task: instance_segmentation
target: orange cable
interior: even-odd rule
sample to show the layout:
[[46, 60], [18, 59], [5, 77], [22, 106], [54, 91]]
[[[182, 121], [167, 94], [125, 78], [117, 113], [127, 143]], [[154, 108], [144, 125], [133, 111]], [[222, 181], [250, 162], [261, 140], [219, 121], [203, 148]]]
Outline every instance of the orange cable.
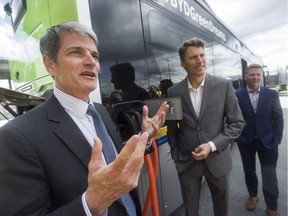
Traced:
[[152, 143], [154, 150], [153, 154], [152, 152], [153, 164], [151, 158], [151, 156], [150, 155], [146, 155], [145, 158], [145, 163], [146, 163], [149, 180], [150, 186], [149, 184], [149, 189], [147, 195], [143, 211], [143, 216], [148, 216], [149, 208], [151, 204], [151, 200], [152, 202], [152, 215], [155, 216], [159, 216], [159, 207], [158, 200], [157, 189], [156, 185], [158, 172], [158, 160], [159, 162], [158, 153], [158, 148], [155, 139], [153, 139]]

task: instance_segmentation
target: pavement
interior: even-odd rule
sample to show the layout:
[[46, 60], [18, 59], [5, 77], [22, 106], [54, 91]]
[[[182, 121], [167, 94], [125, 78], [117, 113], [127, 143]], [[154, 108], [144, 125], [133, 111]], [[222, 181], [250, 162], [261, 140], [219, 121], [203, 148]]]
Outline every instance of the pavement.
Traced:
[[[237, 144], [232, 145], [233, 168], [231, 172], [230, 179], [230, 195], [229, 216], [266, 216], [266, 205], [264, 201], [263, 192], [262, 194], [261, 172], [260, 165], [257, 157], [257, 174], [259, 182], [259, 186], [258, 191], [259, 201], [257, 204], [256, 209], [252, 212], [247, 211], [245, 207], [245, 203], [248, 197], [248, 193], [245, 185], [243, 168]], [[278, 210], [281, 216], [287, 216], [287, 134], [287, 123], [288, 97], [287, 95], [283, 96], [280, 95], [280, 101], [283, 109], [284, 115], [284, 131], [282, 143], [279, 147], [279, 156], [277, 168], [277, 173], [279, 189]], [[200, 204], [200, 216], [213, 216], [213, 210], [212, 201], [209, 189], [205, 180], [202, 184]], [[171, 214], [170, 216], [184, 216], [184, 210], [182, 205], [181, 207]]]

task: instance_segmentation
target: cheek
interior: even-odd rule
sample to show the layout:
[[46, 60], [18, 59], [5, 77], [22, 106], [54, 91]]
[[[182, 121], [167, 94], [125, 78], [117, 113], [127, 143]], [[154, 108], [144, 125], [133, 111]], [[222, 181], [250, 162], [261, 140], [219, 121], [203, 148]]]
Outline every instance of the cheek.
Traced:
[[95, 66], [97, 74], [98, 76], [100, 69], [100, 64], [101, 63], [97, 62], [96, 66]]

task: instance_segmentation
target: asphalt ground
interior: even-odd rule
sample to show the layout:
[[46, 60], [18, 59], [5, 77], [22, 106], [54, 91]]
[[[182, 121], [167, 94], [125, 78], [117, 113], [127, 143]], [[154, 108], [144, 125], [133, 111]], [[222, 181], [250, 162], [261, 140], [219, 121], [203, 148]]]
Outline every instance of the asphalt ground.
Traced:
[[[243, 168], [240, 155], [237, 144], [232, 145], [233, 163], [233, 168], [230, 175], [230, 195], [229, 216], [266, 216], [266, 203], [265, 205], [262, 189], [262, 182], [260, 164], [257, 157], [257, 173], [259, 184], [258, 192], [259, 200], [257, 204], [256, 209], [252, 212], [247, 211], [245, 207], [245, 203], [248, 197], [248, 193], [245, 185]], [[288, 98], [287, 94], [283, 94], [285, 95], [280, 95], [280, 99], [283, 110], [284, 116], [284, 132], [282, 141], [279, 147], [279, 157], [277, 167], [277, 172], [279, 191], [278, 207], [278, 211], [281, 216], [287, 216], [287, 135], [288, 137], [287, 130]], [[212, 201], [209, 189], [205, 180], [202, 184], [201, 192], [200, 207], [200, 216], [213, 216], [213, 210]], [[183, 206], [182, 206], [169, 216], [185, 216]]]

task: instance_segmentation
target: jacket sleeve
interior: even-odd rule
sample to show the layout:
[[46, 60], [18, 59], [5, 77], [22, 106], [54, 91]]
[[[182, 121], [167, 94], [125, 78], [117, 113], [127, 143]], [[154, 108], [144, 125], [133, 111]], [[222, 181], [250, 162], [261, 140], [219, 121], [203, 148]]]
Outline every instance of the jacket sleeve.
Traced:
[[239, 137], [246, 123], [245, 122], [243, 118], [242, 113], [240, 108], [231, 82], [228, 82], [227, 86], [224, 112], [225, 114], [225, 120], [224, 129], [215, 137], [212, 140], [216, 147], [218, 151], [223, 151], [227, 146], [232, 141]]
[[56, 216], [57, 215], [86, 216], [82, 203], [81, 195], [77, 196], [72, 200], [68, 201], [60, 207], [51, 206], [52, 202], [52, 199], [46, 174], [37, 154], [30, 145], [25, 136], [24, 136], [14, 128], [7, 125], [4, 125], [0, 130], [0, 211], [0, 215], [6, 216], [23, 215], [39, 216], [44, 215]]
[[275, 95], [274, 100], [272, 104], [272, 118], [273, 122], [274, 134], [276, 138], [278, 144], [280, 144], [283, 136], [284, 121], [283, 117], [283, 113], [279, 98], [279, 97], [276, 91], [275, 90]]

